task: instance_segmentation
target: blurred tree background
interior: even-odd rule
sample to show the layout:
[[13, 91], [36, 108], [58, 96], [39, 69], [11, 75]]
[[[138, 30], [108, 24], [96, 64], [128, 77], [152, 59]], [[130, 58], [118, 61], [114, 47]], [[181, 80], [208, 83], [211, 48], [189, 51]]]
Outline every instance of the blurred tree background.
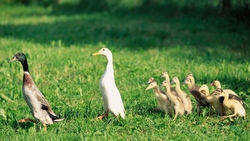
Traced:
[[[237, 21], [246, 21], [250, 24], [250, 0], [0, 0], [0, 4], [14, 5], [39, 6], [52, 7], [57, 10], [66, 10], [67, 7], [69, 11], [80, 12], [115, 12], [122, 11], [129, 12], [133, 11], [148, 12], [161, 12], [161, 14], [170, 14], [168, 13], [176, 14], [176, 12], [188, 14], [195, 14], [200, 15], [196, 12], [201, 12], [206, 16], [219, 14], [221, 16], [226, 16], [231, 18]], [[171, 12], [175, 11], [174, 13]]]

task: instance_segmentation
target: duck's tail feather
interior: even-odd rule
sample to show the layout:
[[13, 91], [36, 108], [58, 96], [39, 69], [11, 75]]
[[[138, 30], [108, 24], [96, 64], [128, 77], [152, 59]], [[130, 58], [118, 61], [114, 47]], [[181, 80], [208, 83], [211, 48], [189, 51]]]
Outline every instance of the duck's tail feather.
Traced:
[[125, 110], [122, 110], [124, 111], [120, 113], [120, 115], [124, 120], [125, 118]]
[[53, 121], [54, 122], [58, 122], [64, 120], [64, 118], [60, 118], [55, 115], [52, 114], [48, 112], [49, 114], [49, 115]]
[[58, 118], [53, 120], [54, 122], [58, 122], [64, 120], [64, 118]]

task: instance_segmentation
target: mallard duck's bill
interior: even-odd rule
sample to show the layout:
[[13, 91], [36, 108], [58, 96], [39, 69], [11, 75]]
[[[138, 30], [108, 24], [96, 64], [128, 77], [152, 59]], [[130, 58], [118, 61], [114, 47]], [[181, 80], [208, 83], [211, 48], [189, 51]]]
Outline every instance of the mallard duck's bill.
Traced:
[[18, 58], [14, 57], [12, 59], [7, 62], [10, 63], [18, 60], [16, 59]]
[[92, 56], [96, 56], [101, 54], [100, 53], [99, 51], [97, 52], [92, 54]]

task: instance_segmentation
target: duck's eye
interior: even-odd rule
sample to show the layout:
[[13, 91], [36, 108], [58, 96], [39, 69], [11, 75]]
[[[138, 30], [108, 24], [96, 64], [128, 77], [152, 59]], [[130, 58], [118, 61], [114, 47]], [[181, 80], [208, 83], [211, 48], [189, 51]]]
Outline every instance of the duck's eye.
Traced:
[[105, 49], [102, 50], [105, 51]]

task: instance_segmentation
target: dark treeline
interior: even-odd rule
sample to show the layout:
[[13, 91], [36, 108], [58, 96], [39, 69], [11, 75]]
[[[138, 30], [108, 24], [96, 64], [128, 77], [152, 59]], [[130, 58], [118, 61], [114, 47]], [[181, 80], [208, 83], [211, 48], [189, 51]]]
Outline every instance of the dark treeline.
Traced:
[[175, 11], [186, 14], [190, 14], [205, 13], [206, 16], [218, 14], [221, 16], [225, 16], [232, 17], [238, 21], [250, 21], [250, 0], [199, 0], [201, 1], [193, 0], [135, 0], [0, 0], [1, 5], [5, 4], [10, 5], [23, 5], [30, 6], [35, 5], [48, 7], [53, 5], [54, 9], [63, 11], [66, 10], [70, 11], [79, 12], [117, 12], [119, 11], [132, 12], [136, 11], [141, 12], [155, 12], [167, 14], [171, 13]]

